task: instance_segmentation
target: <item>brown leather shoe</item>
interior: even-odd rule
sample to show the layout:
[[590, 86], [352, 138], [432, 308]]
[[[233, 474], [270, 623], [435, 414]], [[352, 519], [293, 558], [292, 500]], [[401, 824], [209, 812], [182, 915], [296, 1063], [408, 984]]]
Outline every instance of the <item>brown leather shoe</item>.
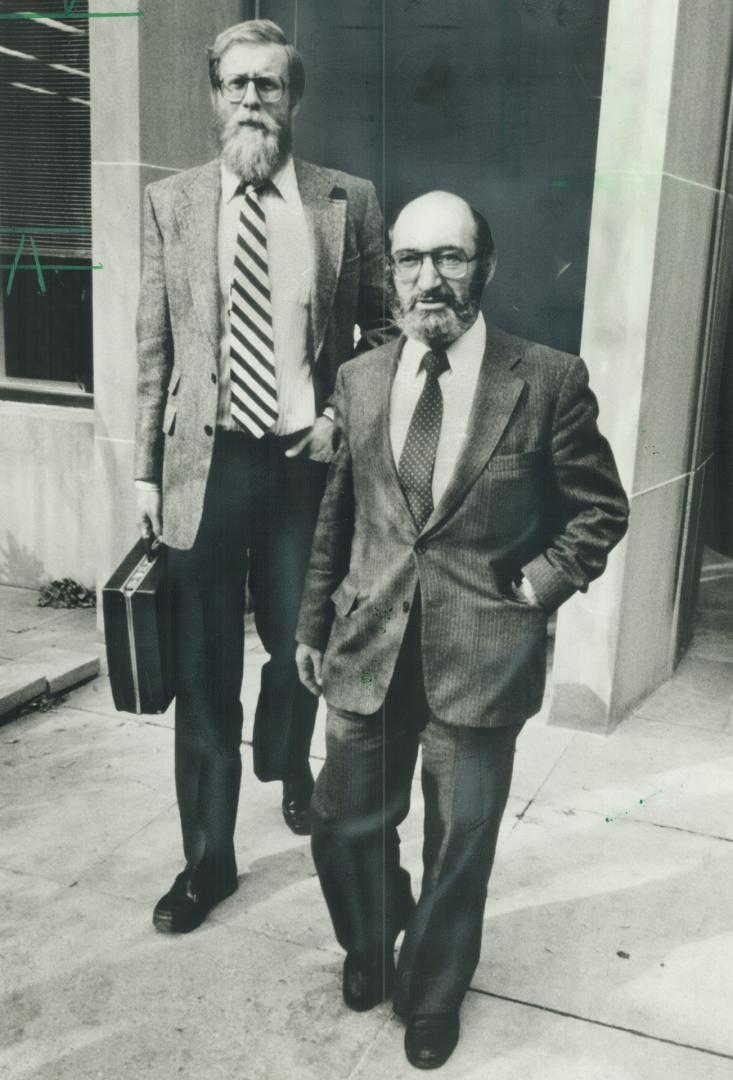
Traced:
[[457, 1012], [412, 1016], [408, 1022], [404, 1041], [406, 1056], [410, 1064], [417, 1068], [424, 1069], [438, 1068], [446, 1062], [457, 1045], [459, 1036], [459, 1017]]

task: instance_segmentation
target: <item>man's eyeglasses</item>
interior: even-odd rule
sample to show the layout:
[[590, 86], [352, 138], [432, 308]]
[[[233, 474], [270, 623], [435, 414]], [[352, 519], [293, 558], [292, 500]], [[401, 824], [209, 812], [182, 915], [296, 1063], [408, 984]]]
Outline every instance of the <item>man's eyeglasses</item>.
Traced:
[[223, 97], [232, 104], [239, 104], [245, 97], [249, 84], [253, 83], [259, 99], [262, 103], [273, 104], [280, 101], [288, 84], [281, 77], [274, 75], [257, 75], [252, 77], [244, 75], [236, 75], [219, 81], [219, 89]]
[[469, 257], [461, 248], [443, 248], [430, 251], [420, 251], [409, 249], [402, 249], [392, 254], [389, 259], [396, 277], [401, 281], [409, 283], [417, 279], [421, 271], [424, 260], [428, 257], [432, 262], [434, 267], [440, 276], [447, 279], [461, 279], [465, 277], [470, 262], [476, 261], [476, 256]]

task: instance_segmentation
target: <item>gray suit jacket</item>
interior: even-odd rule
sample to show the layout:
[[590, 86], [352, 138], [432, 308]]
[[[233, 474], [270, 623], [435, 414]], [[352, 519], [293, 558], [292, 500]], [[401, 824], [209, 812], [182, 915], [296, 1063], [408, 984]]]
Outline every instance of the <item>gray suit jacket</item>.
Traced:
[[[425, 686], [432, 714], [445, 723], [473, 726], [497, 726], [520, 723], [539, 709], [544, 689], [547, 616], [603, 571], [609, 551], [625, 533], [628, 507], [609, 446], [596, 426], [597, 407], [582, 359], [490, 329], [463, 450], [446, 491], [423, 530], [419, 532], [404, 497], [391, 451], [388, 402], [401, 343], [393, 342], [342, 366], [337, 377], [336, 400], [342, 439], [322, 502], [297, 630], [297, 640], [324, 650], [323, 685], [329, 705], [363, 714], [374, 713], [384, 701], [419, 582], [422, 606], [422, 644]], [[513, 597], [510, 584], [522, 570], [531, 581], [541, 607], [530, 606]]]
[[[190, 548], [198, 529], [211, 459], [216, 418], [220, 304], [218, 279], [217, 228], [220, 193], [220, 163], [216, 160], [152, 184], [146, 188], [144, 215], [144, 262], [137, 322], [138, 350], [138, 379], [135, 478], [162, 482], [164, 542], [178, 548]], [[338, 364], [353, 355], [354, 326], [358, 323], [368, 347], [380, 344], [389, 334], [384, 291], [383, 223], [373, 185], [368, 181], [296, 160], [295, 168], [315, 259], [311, 317], [316, 405], [319, 411], [332, 394]]]

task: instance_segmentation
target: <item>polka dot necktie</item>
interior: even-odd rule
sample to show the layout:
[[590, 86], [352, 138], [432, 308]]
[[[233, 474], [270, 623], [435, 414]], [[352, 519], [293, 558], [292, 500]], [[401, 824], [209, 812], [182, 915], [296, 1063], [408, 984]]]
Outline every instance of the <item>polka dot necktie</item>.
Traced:
[[399, 478], [410, 509], [419, 529], [423, 529], [433, 510], [432, 481], [443, 413], [443, 399], [438, 377], [450, 367], [445, 351], [427, 351], [420, 365], [426, 373], [424, 386], [412, 416], [398, 467]]

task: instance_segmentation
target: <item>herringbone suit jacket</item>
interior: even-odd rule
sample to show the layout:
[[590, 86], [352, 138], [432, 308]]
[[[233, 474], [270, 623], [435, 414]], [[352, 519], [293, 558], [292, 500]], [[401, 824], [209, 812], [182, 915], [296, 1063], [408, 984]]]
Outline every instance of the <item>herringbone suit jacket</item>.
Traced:
[[[220, 301], [218, 271], [218, 216], [221, 190], [220, 161], [216, 160], [152, 184], [146, 189], [144, 215], [144, 262], [137, 321], [138, 371], [135, 478], [163, 483], [163, 541], [176, 548], [191, 548], [198, 529], [213, 448], [217, 408], [217, 380], [220, 326]], [[372, 183], [338, 171], [318, 167], [295, 159], [295, 170], [314, 257], [314, 282], [311, 295], [311, 349], [316, 406], [319, 412], [332, 393], [338, 365], [354, 354], [354, 327], [358, 324], [367, 347], [382, 343], [389, 334], [389, 320], [385, 313], [383, 234], [382, 217]]]
[[[463, 448], [448, 487], [422, 531], [417, 528], [402, 491], [390, 444], [388, 405], [401, 342], [392, 342], [341, 367], [335, 392], [342, 437], [321, 507], [297, 630], [297, 640], [325, 651], [322, 675], [328, 705], [362, 714], [376, 713], [385, 699], [418, 585], [421, 599], [421, 634], [425, 689], [432, 714], [441, 721], [455, 725], [496, 726], [520, 723], [540, 708], [545, 680], [546, 625], [548, 616], [576, 590], [583, 590], [603, 571], [609, 551], [625, 533], [628, 507], [609, 446], [598, 430], [596, 403], [582, 359], [508, 335], [491, 325]], [[520, 572], [527, 574], [541, 607], [518, 601], [510, 589]]]

